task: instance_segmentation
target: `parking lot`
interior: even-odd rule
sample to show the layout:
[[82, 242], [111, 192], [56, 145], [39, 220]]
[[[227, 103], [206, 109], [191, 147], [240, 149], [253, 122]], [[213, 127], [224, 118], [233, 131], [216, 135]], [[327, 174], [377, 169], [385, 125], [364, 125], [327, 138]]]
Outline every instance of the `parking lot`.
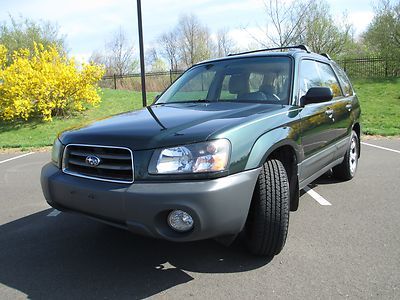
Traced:
[[371, 298], [400, 299], [400, 139], [366, 140], [362, 147], [359, 169], [355, 179], [349, 182], [337, 183], [327, 175], [310, 185], [311, 190], [302, 194], [298, 211], [291, 214], [288, 238], [284, 250], [272, 260], [250, 256], [238, 242], [229, 249], [212, 241], [206, 241], [178, 244], [136, 236], [128, 232], [101, 224], [78, 215], [59, 213], [47, 205], [41, 191], [39, 176], [41, 167], [50, 159], [49, 152], [0, 154], [0, 299], [30, 298], [35, 299], [91, 299], [190, 298], [207, 299], [230, 298], [238, 299], [257, 298], [263, 299], [280, 298], [302, 299], [319, 298]]

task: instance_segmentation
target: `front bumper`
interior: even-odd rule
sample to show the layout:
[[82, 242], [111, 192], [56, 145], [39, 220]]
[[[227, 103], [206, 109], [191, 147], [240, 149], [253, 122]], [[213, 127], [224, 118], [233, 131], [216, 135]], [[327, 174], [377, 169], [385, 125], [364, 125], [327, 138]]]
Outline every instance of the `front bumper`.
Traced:
[[[52, 206], [60, 210], [82, 213], [97, 219], [129, 230], [135, 233], [175, 241], [191, 241], [236, 234], [242, 230], [247, 217], [253, 192], [260, 170], [255, 169], [212, 180], [149, 183], [137, 182], [129, 185], [105, 182], [81, 178], [65, 174], [50, 162], [42, 168], [41, 181], [43, 192], [48, 203]], [[167, 224], [167, 216], [173, 209], [181, 209], [191, 214], [194, 220], [194, 228], [186, 233], [179, 233], [172, 230]]]

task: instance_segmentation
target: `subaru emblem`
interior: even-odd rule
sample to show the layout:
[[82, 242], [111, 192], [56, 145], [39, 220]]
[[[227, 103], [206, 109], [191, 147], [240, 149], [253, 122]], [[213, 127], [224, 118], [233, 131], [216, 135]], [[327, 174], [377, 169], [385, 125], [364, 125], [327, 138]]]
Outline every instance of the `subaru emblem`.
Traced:
[[95, 167], [99, 165], [101, 161], [99, 157], [92, 155], [88, 155], [90, 156], [87, 156], [85, 160], [86, 164], [87, 164], [92, 167]]

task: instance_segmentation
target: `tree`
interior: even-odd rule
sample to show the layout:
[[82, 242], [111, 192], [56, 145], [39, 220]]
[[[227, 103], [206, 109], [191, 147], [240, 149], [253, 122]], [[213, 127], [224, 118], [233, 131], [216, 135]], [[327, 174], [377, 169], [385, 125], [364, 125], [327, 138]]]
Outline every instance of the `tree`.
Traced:
[[284, 47], [298, 43], [299, 40], [305, 29], [304, 22], [305, 17], [308, 12], [311, 5], [311, 1], [295, 1], [273, 0], [265, 0], [264, 3], [265, 10], [267, 17], [267, 23], [265, 29], [261, 29], [264, 33], [265, 39], [260, 39], [250, 34], [254, 40], [256, 40], [262, 47]]
[[222, 28], [224, 29], [220, 29], [217, 33], [217, 49], [216, 56], [218, 57], [222, 57], [227, 56], [227, 55], [236, 51], [234, 42], [229, 36], [229, 30], [226, 28]]
[[202, 25], [200, 21], [195, 15], [191, 14], [192, 15], [185, 15], [181, 17], [177, 27], [178, 33], [178, 44], [180, 47], [180, 58], [185, 67], [189, 67], [198, 62], [207, 59], [211, 58], [213, 45], [208, 28]]
[[119, 30], [115, 32], [111, 40], [106, 43], [107, 57], [107, 62], [106, 64], [107, 70], [112, 72], [116, 74], [125, 74], [130, 73], [136, 70], [138, 65], [133, 55], [134, 51], [134, 47], [128, 40], [124, 31], [120, 28]]
[[161, 45], [161, 51], [163, 56], [167, 59], [170, 64], [171, 71], [172, 70], [178, 70], [178, 63], [179, 59], [178, 48], [178, 34], [177, 30], [172, 30], [174, 31], [167, 32], [161, 35], [158, 40]]
[[330, 7], [326, 2], [322, 1], [317, 2], [315, 1], [309, 1], [309, 10], [304, 17], [303, 23], [304, 29], [299, 38], [299, 43], [306, 44], [316, 53], [328, 53], [334, 56], [344, 51], [347, 44], [351, 42], [351, 34], [352, 26], [343, 22], [338, 18], [334, 18], [330, 12]]
[[106, 75], [121, 74], [125, 74], [132, 73], [137, 71], [138, 65], [138, 61], [134, 57], [134, 48], [131, 42], [127, 38], [125, 33], [121, 28], [115, 32], [110, 40], [106, 41], [105, 46], [105, 51], [101, 52], [97, 51], [93, 52], [89, 60], [95, 63], [104, 65], [106, 70]]
[[40, 44], [47, 48], [54, 46], [61, 55], [66, 53], [65, 37], [60, 34], [58, 25], [47, 21], [35, 21], [21, 17], [16, 19], [10, 15], [9, 18], [10, 18], [9, 22], [3, 22], [0, 26], [0, 44], [4, 45], [8, 50], [8, 64], [11, 63], [12, 54], [17, 50], [22, 49], [28, 49], [32, 54], [34, 50], [34, 44]]
[[180, 68], [187, 68], [200, 61], [211, 58], [214, 50], [214, 46], [209, 29], [201, 23], [199, 19], [195, 15], [191, 14], [192, 15], [185, 15], [180, 18], [176, 27], [170, 31], [163, 34], [159, 37], [159, 42], [161, 45], [161, 53], [165, 59], [169, 62], [172, 70], [176, 70]]
[[297, 1], [265, 0], [264, 4], [268, 22], [267, 26], [263, 31], [266, 40], [261, 40], [253, 36], [254, 40], [264, 47], [283, 47], [300, 44], [307, 44], [314, 52], [321, 53], [323, 52], [335, 55], [344, 50], [346, 44], [350, 42], [351, 38], [351, 31], [352, 27], [350, 25], [333, 18], [328, 4], [324, 1], [309, 0]]
[[156, 48], [149, 48], [146, 52], [146, 70], [148, 70], [152, 72], [159, 72], [168, 71], [168, 68], [166, 64], [159, 56]]
[[375, 10], [375, 15], [364, 36], [365, 41], [371, 49], [372, 49], [379, 55], [388, 59], [391, 59], [399, 61], [400, 53], [400, 0], [396, 3], [392, 4], [387, 0], [381, 0]]

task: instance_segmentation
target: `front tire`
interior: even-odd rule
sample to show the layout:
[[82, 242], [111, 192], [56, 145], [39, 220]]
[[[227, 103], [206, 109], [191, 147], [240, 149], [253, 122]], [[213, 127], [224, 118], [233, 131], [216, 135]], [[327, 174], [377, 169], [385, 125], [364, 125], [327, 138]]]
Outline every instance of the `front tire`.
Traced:
[[345, 155], [343, 161], [340, 165], [336, 166], [332, 169], [334, 178], [345, 181], [351, 180], [355, 175], [358, 166], [359, 150], [359, 140], [358, 136], [355, 131], [352, 131], [351, 140]]
[[249, 213], [245, 228], [245, 242], [248, 248], [253, 254], [271, 257], [280, 253], [285, 244], [288, 230], [289, 218], [289, 206], [290, 200], [289, 183], [286, 171], [281, 161], [274, 159], [270, 159], [263, 165], [254, 191]]

